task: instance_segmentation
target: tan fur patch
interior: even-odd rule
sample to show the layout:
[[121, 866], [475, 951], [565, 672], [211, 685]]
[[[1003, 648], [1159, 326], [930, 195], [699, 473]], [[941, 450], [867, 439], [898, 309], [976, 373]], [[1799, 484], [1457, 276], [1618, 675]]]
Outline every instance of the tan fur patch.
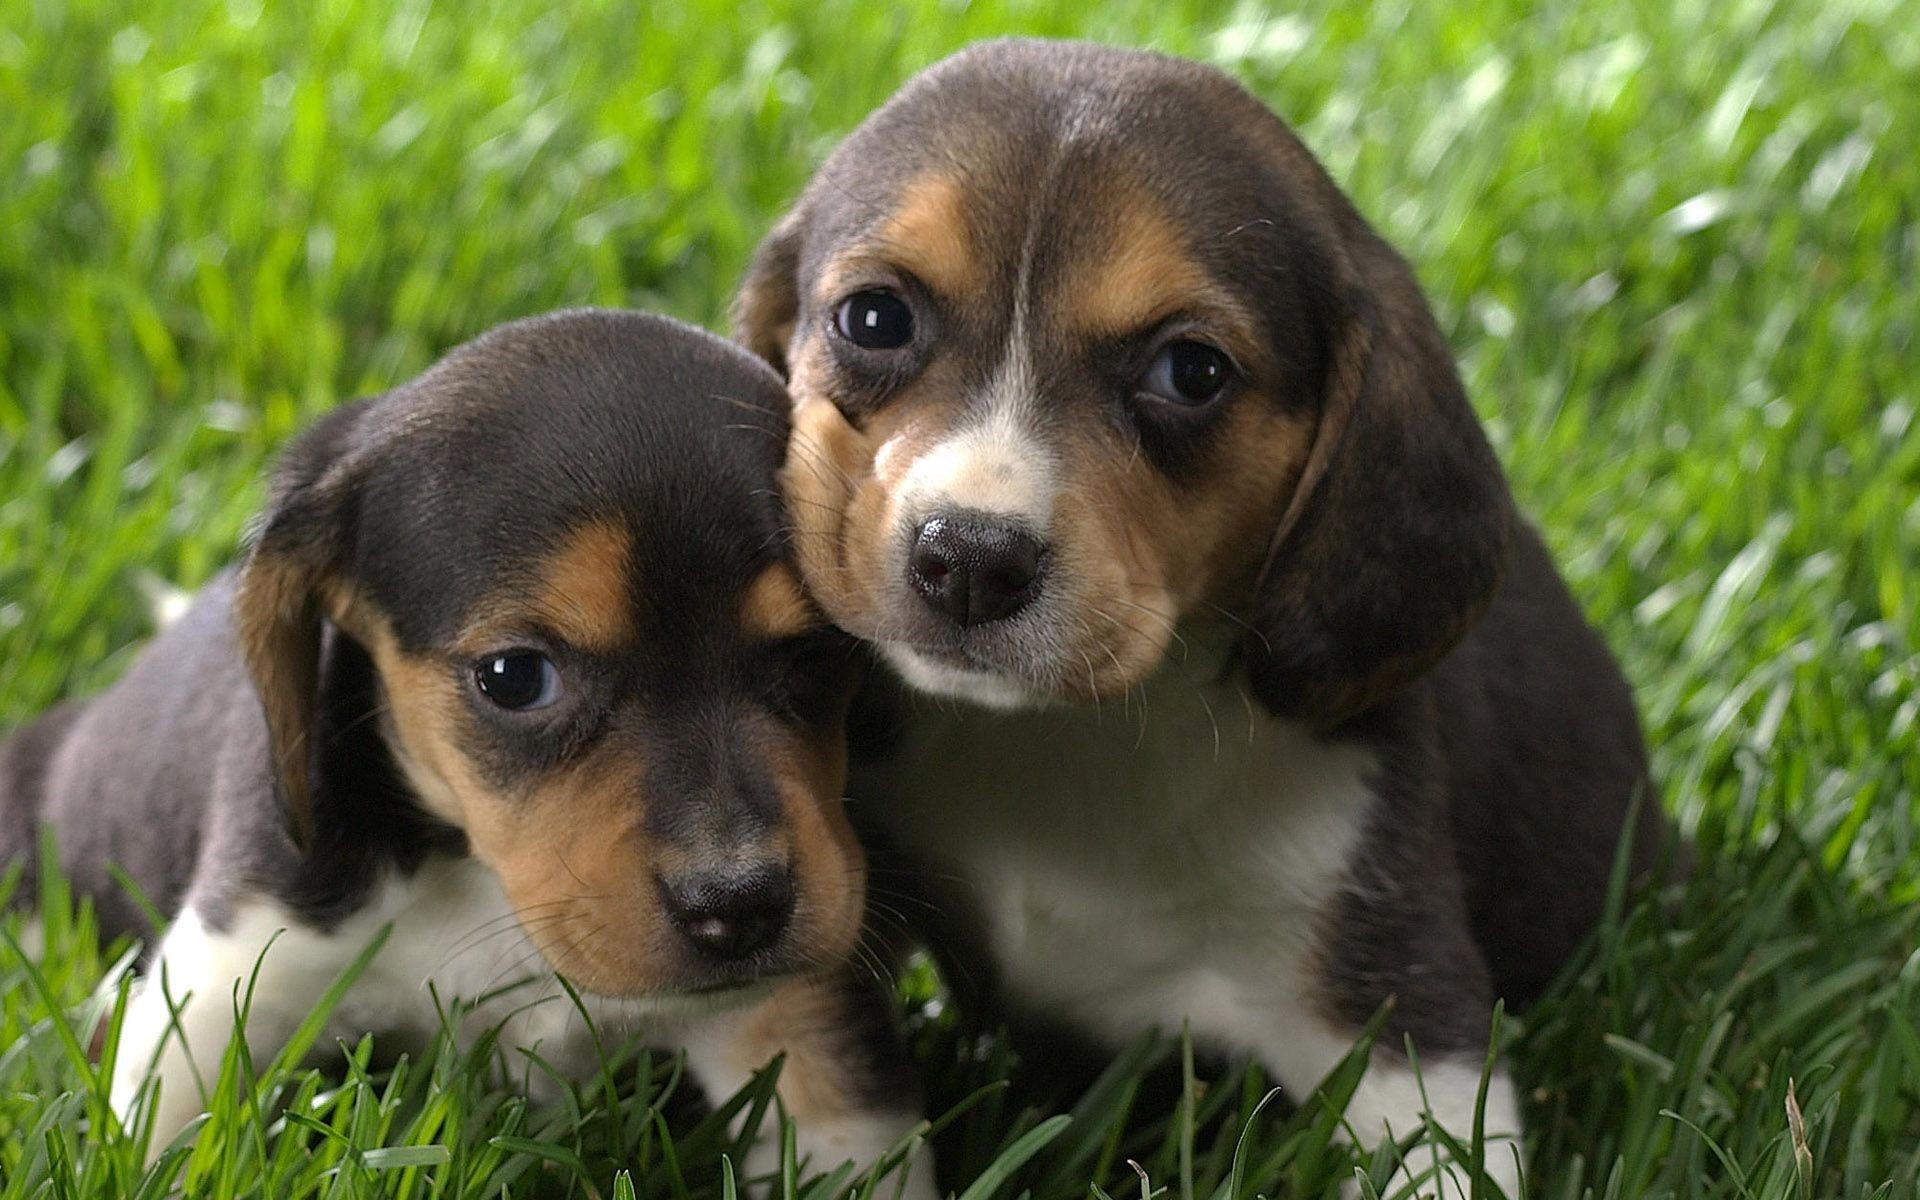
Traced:
[[743, 625], [751, 635], [773, 640], [795, 637], [820, 627], [824, 620], [807, 595], [792, 568], [784, 563], [776, 563], [762, 570], [743, 595], [741, 613]]
[[1208, 598], [1225, 603], [1239, 598], [1222, 591], [1243, 584], [1265, 555], [1266, 537], [1295, 492], [1310, 449], [1314, 429], [1309, 421], [1280, 410], [1270, 396], [1249, 393], [1236, 399], [1218, 441], [1213, 462], [1197, 496], [1189, 498], [1184, 509], [1184, 535], [1168, 544], [1186, 547], [1186, 559], [1178, 568], [1201, 586], [1182, 594], [1183, 603], [1192, 604]]
[[797, 273], [800, 241], [800, 217], [796, 211], [787, 215], [770, 233], [754, 256], [732, 308], [731, 322], [738, 340], [784, 375], [787, 371], [787, 358], [798, 315]]
[[795, 923], [814, 929], [823, 961], [833, 961], [852, 954], [862, 922], [865, 896], [865, 859], [842, 803], [846, 777], [846, 753], [842, 722], [834, 721], [829, 736], [814, 740], [787, 733], [772, 756], [776, 776], [781, 782], [783, 824], [791, 840], [793, 869], [798, 884]]
[[638, 793], [639, 764], [626, 756], [602, 751], [577, 768], [554, 773], [526, 797], [505, 803], [489, 802], [468, 805], [468, 835], [477, 855], [497, 873], [529, 936], [559, 970], [594, 991], [656, 990], [671, 983], [664, 966], [675, 947], [653, 887], [654, 849], [644, 831], [644, 807]]
[[[1193, 487], [1177, 492], [1159, 472], [1138, 455], [1122, 455], [1106, 436], [1081, 434], [1072, 439], [1070, 474], [1078, 481], [1063, 509], [1057, 542], [1083, 541], [1094, 548], [1095, 562], [1117, 569], [1117, 577], [1074, 588], [1077, 594], [1125, 596], [1132, 602], [1130, 623], [1161, 626], [1163, 633], [1200, 603], [1232, 599], [1228, 592], [1257, 568], [1265, 548], [1264, 536], [1284, 507], [1306, 459], [1311, 432], [1306, 424], [1277, 411], [1268, 397], [1250, 393], [1236, 399], [1215, 442], [1214, 458]], [[1128, 595], [1129, 589], [1158, 595]]]
[[767, 1000], [743, 1015], [727, 1045], [735, 1060], [730, 1065], [742, 1076], [762, 1068], [778, 1056], [785, 1055], [776, 1090], [789, 1116], [798, 1123], [830, 1120], [859, 1111], [863, 1088], [847, 1068], [849, 1023], [845, 1007], [829, 980], [799, 979], [778, 988]]
[[447, 676], [451, 673], [448, 667], [401, 653], [390, 636], [383, 632], [369, 645], [382, 680], [398, 745], [394, 747], [399, 764], [424, 806], [439, 818], [463, 830], [471, 823], [467, 810], [477, 797], [489, 795], [491, 791], [480, 783], [454, 742], [454, 731], [464, 714]]
[[630, 580], [632, 544], [628, 530], [613, 522], [595, 522], [576, 529], [536, 571], [541, 583], [530, 606], [562, 638], [576, 646], [591, 650], [614, 650], [627, 643], [633, 635], [632, 586]]
[[808, 399], [798, 386], [786, 461], [779, 476], [792, 522], [796, 557], [814, 595], [845, 625], [848, 614], [873, 594], [874, 581], [852, 574], [843, 561], [843, 538], [851, 523], [849, 513], [873, 464], [873, 443], [828, 402]]
[[1136, 192], [1118, 196], [1101, 251], [1082, 256], [1059, 291], [1060, 314], [1065, 325], [1076, 332], [1092, 336], [1130, 334], [1183, 310], [1237, 316], [1237, 306], [1201, 267], [1184, 232], [1153, 202]]
[[309, 734], [314, 719], [313, 700], [318, 678], [321, 606], [318, 593], [323, 585], [314, 566], [286, 554], [256, 549], [243, 568], [234, 602], [234, 617], [247, 666], [261, 700], [268, 727], [270, 745], [295, 838], [304, 845], [312, 832], [311, 782], [308, 776]]
[[950, 175], [934, 172], [918, 177], [903, 188], [899, 205], [875, 235], [884, 254], [935, 292], [950, 297], [971, 295], [981, 284], [981, 261], [975, 247], [965, 205], [966, 189], [961, 181]]

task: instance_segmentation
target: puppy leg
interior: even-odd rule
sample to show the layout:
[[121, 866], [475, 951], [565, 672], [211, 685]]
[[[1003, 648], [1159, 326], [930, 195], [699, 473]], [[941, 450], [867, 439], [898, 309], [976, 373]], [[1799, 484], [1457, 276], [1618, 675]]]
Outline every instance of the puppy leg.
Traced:
[[[1417, 1134], [1428, 1119], [1471, 1152], [1481, 1077], [1488, 1053], [1494, 1003], [1489, 971], [1471, 933], [1456, 883], [1445, 871], [1419, 871], [1405, 862], [1384, 863], [1377, 857], [1360, 863], [1354, 882], [1323, 914], [1321, 943], [1288, 982], [1287, 1028], [1274, 1030], [1260, 1051], [1288, 1090], [1311, 1089], [1346, 1057], [1367, 1023], [1385, 1005], [1392, 1004], [1367, 1069], [1345, 1111], [1346, 1122], [1364, 1148]], [[1488, 1083], [1482, 1121], [1484, 1176], [1511, 1200], [1520, 1200], [1521, 1122], [1515, 1088], [1504, 1066], [1496, 1063]], [[1413, 1147], [1385, 1194], [1464, 1200], [1470, 1190], [1469, 1169], [1430, 1138]]]
[[[754, 1007], [701, 1020], [686, 1041], [689, 1068], [716, 1102], [735, 1093], [776, 1056], [785, 1055], [777, 1084], [779, 1104], [794, 1123], [797, 1157], [808, 1170], [823, 1173], [850, 1161], [863, 1173], [922, 1121], [917, 1087], [884, 994], [848, 973], [787, 983]], [[880, 1187], [878, 1196], [930, 1200], [936, 1193], [930, 1153], [922, 1143]], [[781, 1154], [777, 1130], [763, 1128], [743, 1168], [747, 1178], [765, 1178], [778, 1172]]]
[[[1399, 1139], [1419, 1128], [1424, 1114], [1470, 1153], [1483, 1066], [1482, 1060], [1457, 1058], [1420, 1063], [1418, 1073], [1401, 1055], [1378, 1052], [1347, 1109], [1347, 1120], [1362, 1139], [1378, 1136]], [[1514, 1086], [1504, 1066], [1496, 1064], [1488, 1080], [1483, 1116], [1485, 1135], [1482, 1151], [1483, 1175], [1510, 1200], [1522, 1200], [1520, 1173], [1520, 1118]], [[1468, 1172], [1447, 1150], [1428, 1140], [1413, 1146], [1383, 1192], [1383, 1196], [1431, 1197], [1435, 1200], [1468, 1200], [1472, 1187]]]
[[602, 1001], [589, 994], [581, 997], [586, 1013], [551, 979], [542, 985], [545, 993], [532, 998], [506, 997], [516, 1007], [503, 1022], [490, 1011], [471, 1013], [459, 1031], [462, 1049], [473, 1047], [481, 1036], [497, 1027], [506, 1085], [542, 1105], [556, 1103], [570, 1087], [590, 1082], [603, 1065], [603, 1052], [610, 1053], [622, 1046], [636, 1020], [619, 1001]]
[[111, 1086], [110, 1103], [123, 1125], [131, 1127], [150, 1068], [158, 1090], [147, 1092], [153, 1131], [147, 1154], [151, 1159], [206, 1106], [203, 1092], [214, 1087], [235, 1029], [236, 996], [245, 1001], [250, 979], [253, 986], [245, 1036], [255, 1059], [277, 1051], [349, 960], [325, 936], [299, 927], [271, 903], [252, 901], [235, 908], [230, 919], [215, 929], [190, 902], [171, 926], [127, 1010]]
[[[1484, 1034], [1478, 1052], [1452, 1048], [1445, 1053], [1420, 1056], [1417, 1071], [1396, 1040], [1405, 1028], [1395, 1021], [1379, 1037], [1367, 1068], [1344, 1111], [1345, 1125], [1365, 1150], [1387, 1140], [1400, 1141], [1420, 1131], [1429, 1119], [1470, 1153], [1485, 1052]], [[1288, 1095], [1305, 1100], [1348, 1055], [1363, 1028], [1325, 1019], [1302, 1005], [1264, 1040], [1259, 1056]], [[1522, 1200], [1519, 1165], [1521, 1121], [1514, 1086], [1504, 1066], [1496, 1063], [1489, 1079], [1482, 1117], [1485, 1137], [1482, 1154], [1484, 1176], [1511, 1200]], [[1471, 1194], [1470, 1172], [1441, 1145], [1428, 1139], [1411, 1147], [1403, 1164], [1380, 1194], [1387, 1200], [1396, 1196], [1464, 1200]], [[1342, 1194], [1357, 1197], [1358, 1186], [1348, 1183]], [[1416, 1053], [1423, 1040], [1414, 1034]]]

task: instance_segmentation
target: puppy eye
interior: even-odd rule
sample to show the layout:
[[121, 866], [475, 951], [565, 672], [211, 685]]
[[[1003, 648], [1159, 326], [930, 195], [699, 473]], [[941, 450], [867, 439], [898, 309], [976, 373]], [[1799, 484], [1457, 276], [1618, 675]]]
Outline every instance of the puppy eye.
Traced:
[[526, 711], [549, 707], [561, 697], [561, 683], [558, 669], [543, 654], [529, 650], [514, 650], [492, 656], [481, 661], [475, 668], [476, 684], [483, 695], [498, 707], [513, 711]]
[[835, 328], [840, 335], [862, 348], [881, 350], [901, 348], [913, 338], [913, 315], [905, 301], [887, 289], [872, 289], [859, 292], [842, 301], [835, 315]]
[[1165, 346], [1150, 364], [1139, 385], [1141, 391], [1173, 404], [1188, 407], [1203, 406], [1218, 398], [1230, 380], [1233, 367], [1224, 353], [1204, 343], [1180, 339]]

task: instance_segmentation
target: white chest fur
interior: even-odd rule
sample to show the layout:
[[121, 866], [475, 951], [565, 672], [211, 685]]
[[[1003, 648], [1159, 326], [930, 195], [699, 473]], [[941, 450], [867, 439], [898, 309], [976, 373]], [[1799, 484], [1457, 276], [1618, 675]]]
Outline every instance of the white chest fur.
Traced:
[[1320, 915], [1342, 885], [1371, 806], [1371, 754], [1354, 745], [1321, 742], [1301, 727], [1261, 715], [1234, 686], [1170, 676], [1133, 695], [1127, 706], [1004, 714], [972, 709], [924, 711], [913, 722], [907, 742], [881, 769], [856, 780], [853, 793], [905, 845], [961, 879], [984, 920], [989, 946], [1010, 995], [1118, 1041], [1152, 1025], [1173, 1031], [1189, 1021], [1197, 1037], [1229, 1049], [1266, 1055], [1279, 1029], [1294, 1027], [1314, 1004], [1307, 964]]
[[[1321, 741], [1299, 725], [1267, 718], [1236, 687], [1169, 672], [1121, 708], [1011, 713], [926, 707], [911, 721], [906, 742], [882, 767], [855, 777], [851, 794], [898, 842], [959, 882], [984, 923], [988, 950], [1010, 999], [1118, 1044], [1151, 1027], [1172, 1033], [1187, 1025], [1199, 1043], [1261, 1061], [1297, 1102], [1350, 1052], [1358, 1029], [1330, 1018], [1315, 976], [1316, 939], [1325, 936], [1324, 916], [1344, 887], [1374, 805], [1374, 756], [1359, 745]], [[1470, 1140], [1480, 1083], [1481, 1060], [1429, 1061], [1418, 1078], [1405, 1062], [1377, 1054], [1344, 1113], [1365, 1143], [1418, 1130], [1424, 1111], [1464, 1142]], [[1488, 1136], [1509, 1138], [1520, 1126], [1512, 1083], [1497, 1070], [1485, 1098]], [[1487, 1147], [1488, 1172], [1508, 1196], [1521, 1196], [1516, 1159], [1508, 1141]], [[1461, 1176], [1444, 1163], [1434, 1189], [1451, 1199], [1468, 1194]]]

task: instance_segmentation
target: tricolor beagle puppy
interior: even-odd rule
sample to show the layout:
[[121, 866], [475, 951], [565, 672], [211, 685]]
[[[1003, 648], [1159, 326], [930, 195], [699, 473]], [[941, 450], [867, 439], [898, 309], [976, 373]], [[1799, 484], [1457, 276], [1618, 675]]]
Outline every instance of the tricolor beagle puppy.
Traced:
[[[846, 138], [760, 249], [736, 301], [737, 336], [786, 374], [796, 409], [786, 482], [805, 581], [838, 625], [875, 645], [910, 690], [942, 701], [909, 705], [894, 745], [851, 783], [856, 812], [922, 867], [928, 941], [961, 962], [953, 981], [987, 981], [1007, 1008], [1114, 1044], [1154, 1025], [1263, 1062], [1295, 1099], [1306, 1097], [1389, 999], [1392, 1014], [1347, 1117], [1363, 1140], [1417, 1133], [1423, 1112], [1467, 1143], [1495, 1004], [1536, 998], [1599, 918], [1617, 844], [1648, 773], [1630, 690], [1515, 506], [1413, 275], [1282, 122], [1219, 71], [1159, 55], [1072, 44], [1003, 41], [974, 48], [923, 72]], [[1518, 1100], [1504, 1070], [1486, 1096], [1486, 1176], [1518, 1196]], [[1636, 871], [1652, 865], [1666, 827], [1651, 802], [1628, 837]]]
[[776, 473], [786, 446], [787, 400], [774, 374], [735, 346], [663, 317], [585, 310], [514, 322], [457, 349], [412, 383], [330, 413], [285, 453], [259, 535], [238, 570], [216, 579], [105, 694], [53, 711], [0, 746], [0, 855], [32, 866], [40, 826], [52, 827], [63, 867], [112, 933], [154, 933], [108, 872], [117, 863], [170, 921], [128, 1016], [113, 1082], [115, 1111], [154, 1121], [154, 1154], [199, 1112], [233, 1030], [236, 986], [254, 988], [246, 1034], [257, 1056], [271, 1054], [384, 926], [390, 936], [333, 1015], [337, 1033], [378, 1032], [386, 1049], [431, 1038], [450, 1004], [468, 1035], [504, 1025], [502, 1044], [532, 1049], [563, 1072], [592, 1073], [596, 1049], [555, 971], [580, 987], [597, 1022], [687, 1050], [694, 1073], [720, 1099], [781, 1052], [780, 1095], [816, 1168], [876, 1158], [919, 1120], [910, 1074], [885, 1040], [861, 1035], [887, 1007], [842, 971], [863, 925], [865, 864], [842, 811], [845, 712], [855, 673], [850, 643], [816, 616], [787, 561]]

